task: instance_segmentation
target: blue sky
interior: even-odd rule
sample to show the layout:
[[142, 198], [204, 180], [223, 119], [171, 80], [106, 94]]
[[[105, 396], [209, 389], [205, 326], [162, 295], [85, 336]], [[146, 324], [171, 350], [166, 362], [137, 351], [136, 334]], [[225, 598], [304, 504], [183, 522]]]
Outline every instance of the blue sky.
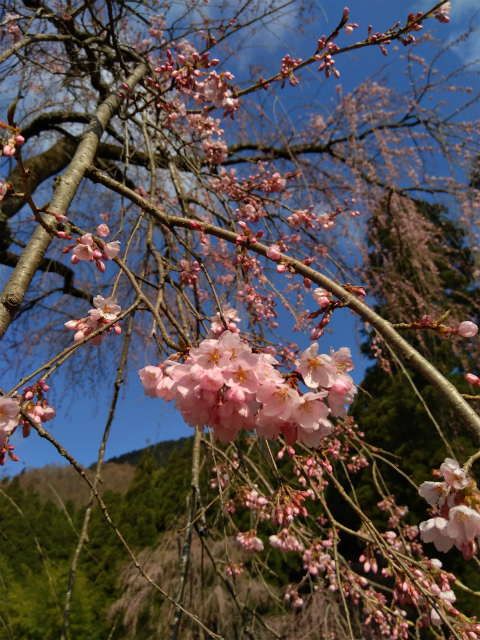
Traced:
[[[106, 459], [159, 441], [191, 435], [192, 431], [181, 419], [171, 404], [145, 397], [138, 378], [132, 374], [122, 390], [106, 453]], [[321, 21], [307, 26], [306, 34], [300, 35], [292, 24], [265, 29], [260, 37], [246, 43], [240, 59], [232, 59], [229, 67], [239, 79], [249, 63], [267, 55], [278, 61], [287, 53], [305, 58], [316, 48], [316, 39], [329, 31], [337, 24], [344, 5], [330, 0], [319, 4]], [[114, 378], [113, 372], [108, 394], [99, 398], [92, 391], [92, 397], [78, 398], [72, 407], [62, 406], [55, 421], [48, 424], [53, 434], [80, 463], [88, 465], [94, 462], [107, 417]], [[388, 65], [386, 71], [392, 84], [404, 91], [407, 82], [400, 57], [404, 54], [403, 48], [395, 53], [390, 46], [389, 57], [385, 59], [377, 49], [362, 51], [355, 55], [343, 56], [338, 62], [344, 92], [349, 91], [384, 64]], [[368, 24], [372, 24], [375, 31], [380, 31], [405, 18], [409, 11], [425, 10], [430, 4], [422, 0], [417, 2], [392, 0], [354, 0], [348, 3], [351, 21], [359, 23], [356, 39], [363, 37]], [[329, 328], [334, 330], [322, 337], [322, 351], [347, 345], [351, 348], [356, 366], [355, 381], [361, 382], [366, 362], [358, 355], [359, 337], [353, 315], [349, 310], [343, 309], [335, 313]], [[21, 460], [36, 467], [49, 463], [63, 461], [56, 451], [33, 433], [24, 441], [18, 433], [13, 436], [12, 441]], [[328, 109], [338, 81], [332, 78], [326, 84], [314, 70], [309, 73], [306, 83], [284, 93], [284, 105], [301, 97], [314, 94], [320, 109]], [[466, 26], [475, 9], [476, 2], [468, 0], [454, 0], [450, 26], [433, 21], [431, 25], [443, 38], [450, 39], [459, 35]], [[474, 37], [471, 43], [464, 44], [444, 58], [443, 71], [449, 71], [480, 56], [480, 40]], [[305, 348], [310, 344], [307, 335], [291, 334], [292, 320], [284, 311], [280, 317], [281, 333]], [[13, 474], [21, 469], [20, 463], [14, 464], [9, 461], [2, 473]], [[0, 280], [7, 278], [10, 270], [0, 266]], [[340, 45], [354, 42], [346, 37], [342, 35]], [[1, 383], [2, 388], [10, 388], [8, 379]], [[474, 90], [478, 92], [478, 83]]]

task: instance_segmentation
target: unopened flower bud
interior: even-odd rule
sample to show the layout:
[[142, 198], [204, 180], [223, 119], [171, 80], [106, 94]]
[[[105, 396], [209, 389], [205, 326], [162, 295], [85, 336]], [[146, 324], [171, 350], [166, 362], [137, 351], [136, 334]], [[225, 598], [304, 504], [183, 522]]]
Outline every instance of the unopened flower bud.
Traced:
[[25, 142], [24, 136], [18, 135], [16, 136], [15, 137], [15, 142], [17, 146], [22, 146]]
[[469, 373], [468, 372], [465, 376], [466, 380], [471, 384], [480, 386], [480, 380], [476, 375]]
[[95, 263], [97, 268], [101, 273], [105, 273], [106, 268], [104, 262], [99, 261], [101, 260], [96, 260]]
[[468, 321], [464, 321], [459, 324], [457, 328], [458, 332], [460, 336], [468, 338], [472, 337], [476, 335], [478, 331], [478, 326], [472, 322]]

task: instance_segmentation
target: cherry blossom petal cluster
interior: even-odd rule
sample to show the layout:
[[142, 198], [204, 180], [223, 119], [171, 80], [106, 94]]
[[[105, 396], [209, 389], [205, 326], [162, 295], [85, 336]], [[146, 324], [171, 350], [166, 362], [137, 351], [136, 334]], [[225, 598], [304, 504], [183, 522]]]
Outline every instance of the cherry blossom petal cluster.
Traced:
[[278, 534], [270, 536], [269, 539], [270, 544], [275, 548], [277, 548], [284, 553], [295, 551], [304, 552], [304, 547], [295, 536], [295, 535], [286, 528], [283, 528]]
[[250, 553], [260, 552], [264, 550], [264, 545], [262, 540], [258, 538], [256, 530], [254, 529], [244, 533], [238, 532], [236, 541], [238, 546], [242, 549]]
[[7, 438], [14, 431], [18, 424], [19, 412], [19, 404], [17, 400], [5, 396], [0, 399], [0, 449], [4, 449]]
[[439, 472], [444, 478], [444, 482], [424, 482], [419, 489], [420, 495], [425, 498], [428, 503], [437, 509], [438, 514], [420, 524], [420, 534], [423, 542], [433, 542], [438, 551], [447, 552], [455, 545], [462, 553], [466, 560], [470, 560], [477, 553], [477, 544], [474, 538], [480, 538], [480, 493], [476, 487], [475, 481], [469, 476], [456, 460], [447, 458], [440, 468]]
[[[74, 320], [66, 322], [64, 326], [69, 330], [75, 331], [74, 338], [74, 342], [79, 342], [96, 330], [99, 329], [113, 321], [118, 316], [121, 311], [121, 307], [117, 304], [117, 299], [112, 297], [104, 298], [99, 295], [93, 299], [94, 309], [89, 310], [89, 317], [85, 317], [79, 320]], [[103, 332], [91, 339], [89, 343], [94, 346], [99, 346], [105, 338], [107, 334], [113, 330], [119, 336], [122, 330], [118, 323], [115, 323]]]
[[[87, 233], [75, 240], [75, 244], [69, 245], [62, 250], [65, 255], [72, 252], [71, 259], [71, 263], [75, 265], [82, 261], [89, 262], [95, 262], [97, 268], [101, 273], [105, 273], [105, 262], [116, 258], [120, 250], [120, 241], [113, 241], [106, 243], [100, 240], [95, 240], [92, 233]], [[100, 224], [97, 228], [97, 235], [100, 237], [106, 237], [110, 232], [109, 227], [105, 224]], [[57, 232], [58, 236], [65, 239], [72, 240], [72, 237], [63, 232]], [[51, 212], [56, 217], [59, 222], [68, 222], [67, 218]]]
[[[162, 397], [169, 402], [175, 399], [175, 408], [180, 411], [186, 423], [193, 427], [212, 429], [216, 438], [223, 442], [234, 441], [241, 430], [256, 431], [259, 437], [276, 440], [282, 433], [290, 446], [299, 441], [310, 447], [318, 447], [322, 438], [332, 432], [333, 426], [328, 417], [330, 413], [339, 416], [346, 415], [345, 404], [350, 404], [356, 391], [349, 372], [353, 367], [349, 350], [344, 348], [329, 355], [318, 354], [318, 344], [311, 345], [303, 354], [296, 367], [304, 377], [305, 383], [316, 390], [303, 393], [299, 391], [296, 377], [285, 377], [275, 368], [279, 363], [274, 357], [275, 349], [253, 351], [237, 332], [238, 312], [225, 305], [212, 319], [212, 325], [207, 337], [198, 347], [190, 348], [187, 354], [173, 356], [160, 367], [146, 367], [139, 372], [146, 394], [153, 398]], [[324, 404], [327, 397], [330, 407]]]

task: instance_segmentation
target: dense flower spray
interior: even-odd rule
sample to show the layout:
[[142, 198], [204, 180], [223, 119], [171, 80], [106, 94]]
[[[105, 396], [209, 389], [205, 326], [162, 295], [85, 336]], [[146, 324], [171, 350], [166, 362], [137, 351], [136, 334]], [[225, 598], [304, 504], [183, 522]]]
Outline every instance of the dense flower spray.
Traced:
[[[223, 442], [234, 441], [241, 430], [254, 431], [261, 437], [276, 440], [281, 433], [290, 446], [297, 441], [311, 447], [318, 447], [322, 437], [332, 432], [333, 426], [327, 416], [346, 416], [345, 405], [352, 404], [356, 389], [349, 372], [354, 368], [348, 348], [327, 354], [318, 354], [318, 344], [314, 343], [303, 353], [293, 374], [281, 374], [272, 351], [252, 349], [236, 330], [237, 310], [226, 307], [221, 311], [230, 329], [226, 330], [218, 315], [213, 317], [209, 337], [187, 353], [174, 355], [159, 367], [147, 366], [139, 372], [147, 395], [173, 401], [189, 426], [211, 428], [218, 439]], [[299, 387], [300, 381], [313, 390], [303, 393]]]

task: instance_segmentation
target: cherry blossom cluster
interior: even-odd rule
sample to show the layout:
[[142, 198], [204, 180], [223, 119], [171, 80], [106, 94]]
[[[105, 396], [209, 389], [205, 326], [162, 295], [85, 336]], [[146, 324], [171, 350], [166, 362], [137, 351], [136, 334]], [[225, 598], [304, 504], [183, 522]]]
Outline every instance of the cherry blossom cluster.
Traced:
[[260, 552], [264, 550], [264, 546], [263, 542], [257, 535], [257, 531], [253, 529], [244, 533], [238, 532], [236, 541], [238, 546], [245, 551], [251, 553]]
[[47, 422], [56, 417], [55, 409], [50, 405], [44, 395], [50, 388], [44, 380], [40, 380], [30, 386], [25, 386], [19, 398], [11, 398], [7, 396], [0, 398], [0, 465], [5, 465], [7, 454], [12, 461], [19, 461], [19, 458], [13, 453], [14, 447], [8, 443], [8, 439], [16, 430], [19, 425], [22, 425], [23, 438], [30, 435], [31, 427], [30, 423], [20, 415], [20, 409], [38, 423]]
[[299, 595], [298, 591], [293, 587], [295, 586], [290, 584], [287, 587], [284, 597], [285, 602], [291, 604], [293, 608], [302, 608], [305, 603], [303, 599]]
[[[106, 243], [93, 237], [92, 233], [87, 233], [75, 240], [75, 244], [66, 247], [62, 250], [63, 254], [67, 254], [72, 250], [71, 263], [75, 265], [82, 261], [91, 262], [95, 262], [97, 268], [101, 273], [105, 273], [105, 264], [108, 260], [116, 258], [120, 250], [120, 241], [113, 241]], [[97, 227], [97, 235], [100, 237], [106, 237], [110, 232], [109, 227], [103, 223]], [[70, 240], [73, 238], [62, 231], [58, 231], [57, 235], [62, 238]], [[63, 223], [68, 222], [67, 218], [54, 213], [58, 221]]]
[[21, 16], [17, 14], [6, 13], [4, 19], [4, 23], [7, 23], [6, 31], [1, 34], [3, 40], [4, 33], [8, 34], [12, 38], [14, 43], [18, 42], [23, 38], [22, 33], [18, 24], [17, 20], [21, 18]]
[[235, 471], [239, 467], [239, 463], [237, 462], [236, 455], [232, 455], [232, 460], [227, 463], [218, 463], [211, 471], [216, 475], [210, 479], [210, 487], [213, 489], [220, 487], [222, 489], [227, 488], [230, 482], [230, 474]]
[[433, 542], [438, 551], [447, 552], [455, 545], [462, 553], [466, 561], [470, 560], [477, 552], [477, 544], [474, 539], [480, 537], [480, 493], [474, 481], [455, 460], [447, 458], [436, 474], [443, 476], [444, 482], [424, 482], [419, 489], [419, 493], [434, 509], [434, 517], [420, 524], [421, 539], [425, 542]]
[[[258, 436], [275, 440], [281, 432], [291, 446], [298, 440], [308, 446], [317, 447], [322, 437], [334, 429], [327, 415], [346, 416], [345, 404], [350, 403], [356, 390], [349, 372], [353, 367], [349, 349], [332, 350], [330, 356], [318, 353], [318, 344], [311, 345], [297, 362], [297, 370], [307, 387], [317, 391], [302, 393], [298, 390], [298, 375], [283, 377], [275, 367], [279, 364], [270, 352], [255, 352], [237, 334], [223, 328], [217, 318], [211, 330], [214, 336], [217, 330], [223, 331], [218, 338], [207, 338], [196, 348], [189, 349], [188, 354], [177, 354], [164, 363], [164, 367], [147, 367], [139, 372], [146, 392], [151, 397], [162, 397], [167, 401], [175, 400], [175, 405], [189, 426], [201, 428], [205, 426], [212, 429], [216, 438], [223, 442], [234, 441], [242, 428], [248, 431], [256, 430]], [[228, 308], [227, 313], [235, 312]]]
[[[352, 217], [360, 216], [361, 212], [360, 211], [351, 209], [349, 205], [347, 200], [345, 198], [345, 206], [343, 209], [339, 204], [335, 210], [328, 213], [324, 213], [320, 215], [316, 218], [319, 228], [321, 228], [325, 231], [335, 228], [336, 218], [341, 214], [348, 211]], [[355, 202], [354, 198], [351, 201], [352, 206]]]
[[283, 81], [282, 82], [281, 88], [284, 88], [287, 77], [291, 86], [295, 86], [299, 84], [299, 80], [295, 77], [293, 72], [298, 65], [302, 62], [302, 58], [294, 59], [293, 57], [292, 59], [288, 53], [282, 60], [282, 64], [280, 72], [280, 75]]
[[283, 528], [278, 534], [271, 535], [269, 538], [269, 541], [272, 547], [277, 548], [282, 552], [285, 553], [293, 551], [304, 552], [304, 547], [298, 540], [287, 528]]
[[[32, 386], [25, 386], [19, 399], [19, 403], [24, 411], [34, 420], [38, 423], [47, 422], [56, 417], [55, 409], [50, 405], [44, 395], [51, 388], [44, 380], [40, 380]], [[30, 436], [31, 426], [28, 420], [23, 420], [23, 436], [26, 437]]]
[[182, 270], [179, 277], [180, 284], [186, 286], [193, 285], [198, 279], [197, 273], [201, 270], [197, 261], [190, 263], [186, 260], [182, 259], [180, 263]]
[[13, 447], [7, 444], [8, 438], [17, 428], [19, 420], [19, 401], [6, 396], [0, 398], [0, 465], [5, 464], [7, 452], [11, 460], [18, 461], [18, 458], [12, 453]]
[[[66, 322], [64, 326], [69, 330], [75, 331], [74, 338], [74, 342], [79, 342], [96, 330], [112, 322], [118, 316], [121, 311], [121, 307], [117, 304], [117, 299], [112, 297], [104, 298], [98, 294], [93, 300], [94, 309], [89, 310], [89, 316], [78, 320], [73, 320]], [[100, 346], [106, 335], [113, 330], [118, 336], [123, 331], [117, 322], [90, 340], [89, 343], [94, 346]]]
[[227, 576], [240, 575], [244, 572], [243, 565], [243, 563], [238, 563], [228, 562], [225, 566], [225, 571]]
[[20, 129], [16, 127], [13, 127], [4, 122], [0, 120], [0, 129], [11, 131], [12, 135], [3, 146], [3, 155], [6, 157], [10, 157], [15, 155], [16, 149], [17, 147], [21, 147], [25, 142], [24, 137], [20, 135]]

